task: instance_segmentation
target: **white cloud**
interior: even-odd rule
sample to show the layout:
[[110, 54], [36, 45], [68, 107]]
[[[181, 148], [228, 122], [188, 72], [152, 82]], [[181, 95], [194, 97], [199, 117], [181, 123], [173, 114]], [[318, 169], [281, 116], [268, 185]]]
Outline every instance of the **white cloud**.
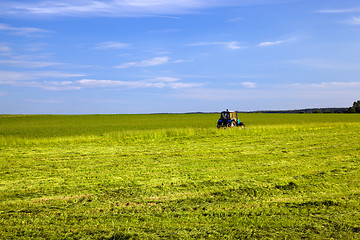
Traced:
[[240, 84], [248, 88], [256, 88], [256, 86], [257, 86], [255, 82], [243, 82]]
[[29, 43], [23, 46], [24, 48], [24, 50], [31, 52], [38, 52], [43, 50], [44, 48], [49, 46], [49, 44], [43, 43], [39, 43], [31, 42], [33, 43]]
[[38, 103], [61, 103], [61, 101], [52, 99], [26, 99], [25, 101], [29, 102]]
[[4, 71], [0, 71], [0, 84], [10, 84], [17, 81], [23, 80], [27, 80], [32, 79], [30, 76], [25, 73], [15, 72]]
[[48, 81], [50, 80], [42, 81], [41, 79], [47, 79], [51, 78], [56, 79], [63, 78], [67, 79], [79, 77], [83, 77], [83, 74], [78, 74], [46, 71], [42, 72], [18, 72], [0, 71], [0, 85], [5, 85], [29, 87], [35, 87], [50, 90], [78, 90], [86, 88], [114, 88], [114, 87], [135, 89], [138, 88], [168, 88], [172, 89], [191, 88], [205, 86], [201, 83], [190, 83], [182, 82], [181, 79], [172, 77], [158, 77], [145, 80], [133, 81], [108, 80], [86, 79], [75, 80], [55, 81]]
[[360, 8], [355, 7], [357, 8], [353, 8], [337, 9], [324, 9], [316, 11], [316, 12], [321, 13], [335, 14], [338, 13], [355, 13], [360, 12]]
[[260, 47], [267, 47], [277, 45], [286, 44], [284, 43], [294, 42], [307, 37], [301, 36], [303, 37], [299, 36], [301, 37], [298, 36], [295, 36], [293, 37], [292, 37], [280, 40], [272, 41], [267, 41], [261, 42], [257, 45]]
[[351, 25], [360, 25], [360, 17], [351, 17], [353, 18], [344, 21], [344, 23]]
[[[256, 82], [244, 81], [242, 82], [231, 82], [225, 85], [233, 87], [239, 87], [239, 86], [243, 88], [245, 87], [246, 88], [257, 88], [257, 84]], [[246, 78], [248, 78], [247, 76]]]
[[360, 64], [356, 63], [348, 63], [338, 62], [331, 59], [321, 59], [312, 58], [308, 59], [302, 59], [289, 61], [289, 63], [307, 67], [325, 69], [344, 70], [352, 70], [356, 71], [360, 69]]
[[119, 81], [111, 80], [104, 80], [86, 79], [82, 79], [73, 83], [74, 84], [75, 84], [82, 88], [85, 87], [91, 88], [106, 87], [131, 87], [135, 84], [132, 82]]
[[[319, 13], [331, 14], [335, 14], [352, 13], [360, 13], [360, 7], [356, 7], [354, 8], [336, 9], [326, 9], [315, 11]], [[352, 18], [345, 20], [344, 20], [340, 23], [344, 23], [350, 25], [360, 25], [360, 17], [352, 17]]]
[[6, 31], [12, 33], [10, 34], [21, 35], [29, 35], [43, 33], [48, 33], [48, 31], [46, 30], [41, 29], [37, 28], [29, 27], [15, 27], [5, 24], [0, 23], [0, 31]]
[[228, 42], [201, 42], [197, 43], [189, 44], [189, 46], [203, 46], [216, 45], [220, 45], [233, 50], [243, 49], [244, 47], [239, 46], [239, 43], [236, 41], [232, 41]]
[[113, 87], [134, 88], [170, 88], [174, 89], [185, 88], [201, 87], [204, 84], [196, 83], [188, 83], [180, 82], [181, 79], [168, 77], [160, 77], [152, 79], [139, 81], [130, 81], [108, 80], [83, 79], [73, 83], [82, 88], [100, 88]]
[[130, 44], [119, 42], [115, 42], [109, 41], [111, 42], [103, 42], [98, 44], [95, 48], [96, 49], [125, 49], [130, 47]]
[[31, 82], [26, 86], [32, 87], [36, 87], [41, 88], [47, 90], [52, 90], [56, 91], [61, 90], [79, 90], [83, 88], [80, 86], [78, 86], [71, 81], [59, 81], [61, 82], [55, 81], [45, 81], [43, 82]]
[[327, 69], [336, 68], [337, 66], [338, 65], [331, 62], [327, 59], [298, 59], [300, 60], [295, 60], [289, 61], [289, 62], [294, 64], [303, 66], [308, 67], [319, 68], [323, 68]]
[[146, 85], [147, 87], [164, 88], [180, 89], [185, 88], [195, 88], [204, 86], [204, 84], [200, 83], [188, 83], [180, 82], [181, 79], [177, 78], [167, 77], [156, 77], [158, 78], [154, 78], [144, 82], [146, 82], [145, 86]]
[[40, 81], [24, 82], [19, 82], [9, 85], [18, 86], [34, 87], [41, 88], [47, 90], [59, 91], [66, 90], [79, 90], [87, 88], [126, 88], [130, 89], [147, 88], [168, 88], [173, 89], [192, 88], [201, 87], [204, 85], [200, 83], [187, 83], [176, 81], [177, 82], [172, 82], [156, 81], [156, 79], [140, 81], [130, 81], [108, 80], [83, 79], [76, 81], [46, 81], [38, 82]]
[[11, 85], [20, 82], [44, 78], [67, 78], [82, 77], [86, 76], [83, 74], [78, 74], [68, 73], [53, 71], [28, 72], [20, 72], [4, 71], [0, 71], [0, 84], [9, 84]]
[[142, 67], [155, 66], [164, 64], [168, 63], [170, 58], [166, 56], [162, 56], [164, 57], [155, 57], [151, 59], [144, 60], [137, 62], [128, 62], [121, 65], [115, 66], [115, 68], [122, 69], [128, 68], [131, 67]]
[[228, 42], [224, 44], [227, 48], [235, 50], [239, 49], [243, 49], [243, 47], [239, 46], [239, 43], [235, 41], [231, 42]]
[[216, 0], [174, 0], [170, 1], [166, 0], [112, 0], [108, 1], [92, 0], [73, 0], [53, 1], [41, 0], [39, 1], [5, 1], [0, 4], [2, 10], [2, 14], [7, 15], [31, 15], [54, 16], [107, 16], [124, 17], [164, 15], [183, 14], [188, 14], [203, 9], [227, 6], [236, 6], [262, 4], [281, 3], [285, 0], [270, 0], [266, 1], [262, 0], [224, 0], [220, 1]]
[[[53, 71], [45, 71], [43, 72], [35, 72], [33, 75], [33, 77], [40, 78], [68, 78], [83, 77], [86, 75], [84, 74], [68, 73]], [[31, 73], [30, 74], [31, 76]]]
[[0, 44], [0, 52], [7, 53], [11, 52], [12, 50], [8, 45], [1, 43]]
[[158, 78], [154, 78], [149, 81], [160, 82], [168, 83], [171, 82], [176, 82], [180, 80], [179, 78], [169, 77], [156, 77]]
[[171, 63], [183, 63], [190, 62], [194, 62], [194, 59], [190, 59], [186, 60], [182, 59], [178, 59], [178, 60], [171, 61]]
[[230, 23], [242, 21], [245, 19], [241, 17], [236, 17], [234, 18], [229, 19], [226, 21]]
[[81, 87], [74, 85], [74, 81], [39, 81], [39, 79], [47, 78], [56, 78], [54, 79], [62, 78], [66, 78], [83, 77], [83, 74], [77, 74], [58, 72], [51, 71], [37, 72], [18, 72], [0, 71], [0, 85], [7, 85], [23, 87], [34, 87], [41, 88], [49, 90], [74, 90], [81, 89]]
[[299, 83], [293, 84], [292, 86], [296, 88], [303, 88], [322, 89], [359, 89], [360, 87], [360, 82], [323, 82], [319, 83], [307, 83], [309, 84]]
[[40, 61], [22, 60], [13, 59], [10, 59], [6, 60], [0, 60], [0, 64], [5, 65], [20, 67], [29, 68], [41, 68], [55, 66], [64, 65], [64, 63], [58, 62], [53, 62], [47, 61], [49, 62], [44, 61]]
[[173, 33], [182, 31], [180, 29], [170, 28], [171, 29], [166, 29], [150, 30], [146, 32], [150, 34], [154, 34]]
[[262, 42], [257, 45], [261, 47], [266, 47], [276, 45], [283, 44], [284, 42], [283, 40], [279, 40], [277, 41], [272, 41]]

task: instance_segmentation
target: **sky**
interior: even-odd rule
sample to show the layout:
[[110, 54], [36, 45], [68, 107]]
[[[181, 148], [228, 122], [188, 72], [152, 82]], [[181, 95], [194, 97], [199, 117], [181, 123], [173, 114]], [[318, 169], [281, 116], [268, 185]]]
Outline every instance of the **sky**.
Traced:
[[1, 0], [0, 5], [0, 114], [106, 114], [212, 112], [228, 109], [243, 111], [272, 110], [283, 110], [324, 107], [350, 107], [354, 101], [360, 99], [360, 2], [356, 0], [138, 0]]

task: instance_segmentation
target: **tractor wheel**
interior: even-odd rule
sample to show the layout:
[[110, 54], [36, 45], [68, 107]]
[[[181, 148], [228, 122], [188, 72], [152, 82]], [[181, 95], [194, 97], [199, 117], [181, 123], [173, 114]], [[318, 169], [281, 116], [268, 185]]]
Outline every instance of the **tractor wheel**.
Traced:
[[233, 121], [230, 123], [230, 127], [236, 127], [237, 125], [235, 121]]

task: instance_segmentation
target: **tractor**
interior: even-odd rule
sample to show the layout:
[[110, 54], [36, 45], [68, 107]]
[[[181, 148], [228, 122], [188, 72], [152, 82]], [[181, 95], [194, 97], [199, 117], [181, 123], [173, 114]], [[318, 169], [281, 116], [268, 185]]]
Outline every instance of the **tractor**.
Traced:
[[221, 112], [220, 118], [218, 121], [217, 126], [218, 128], [225, 127], [235, 127], [240, 126], [244, 128], [245, 128], [245, 124], [238, 119], [238, 116], [237, 111], [229, 111], [228, 109], [225, 111]]

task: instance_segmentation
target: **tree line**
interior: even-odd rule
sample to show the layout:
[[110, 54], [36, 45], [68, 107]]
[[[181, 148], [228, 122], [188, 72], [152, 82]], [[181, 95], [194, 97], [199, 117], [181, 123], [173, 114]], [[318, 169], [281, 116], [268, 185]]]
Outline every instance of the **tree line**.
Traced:
[[349, 107], [347, 112], [350, 113], [360, 113], [360, 100], [359, 100], [355, 102], [354, 102], [352, 107]]
[[288, 110], [271, 110], [257, 111], [247, 112], [250, 113], [360, 113], [360, 100], [359, 100], [355, 102], [354, 101], [353, 106], [352, 106], [348, 108], [344, 107], [345, 108], [310, 108], [306, 109]]

